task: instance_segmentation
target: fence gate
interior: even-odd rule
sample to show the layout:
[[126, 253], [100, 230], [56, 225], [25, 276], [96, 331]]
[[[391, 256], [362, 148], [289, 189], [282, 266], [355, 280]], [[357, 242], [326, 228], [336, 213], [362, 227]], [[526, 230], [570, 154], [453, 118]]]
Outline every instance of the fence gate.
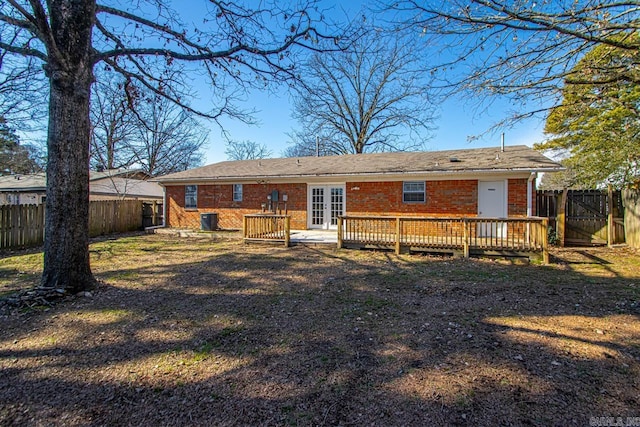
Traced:
[[[599, 245], [608, 243], [609, 233], [608, 227], [609, 216], [611, 212], [613, 243], [619, 243], [624, 242], [624, 210], [620, 192], [615, 190], [612, 194], [612, 202], [610, 207], [608, 192], [599, 190], [568, 190], [565, 209], [565, 245]], [[557, 219], [562, 198], [562, 191], [537, 191], [536, 215]], [[556, 221], [550, 221], [553, 231], [557, 231]]]
[[143, 228], [161, 225], [163, 222], [163, 204], [158, 202], [146, 202], [146, 201], [142, 203], [142, 224]]

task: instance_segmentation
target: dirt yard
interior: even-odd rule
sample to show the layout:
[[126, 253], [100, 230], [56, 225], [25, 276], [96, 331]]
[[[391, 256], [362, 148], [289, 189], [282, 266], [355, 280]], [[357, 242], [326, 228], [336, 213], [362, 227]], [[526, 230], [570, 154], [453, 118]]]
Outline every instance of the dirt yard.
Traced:
[[[317, 426], [499, 425], [586, 426], [603, 421], [600, 417], [640, 417], [640, 254], [627, 248], [554, 250], [551, 266], [514, 264], [505, 261], [454, 259], [319, 247], [245, 245], [236, 238], [201, 239], [142, 234], [92, 243], [92, 270], [103, 283], [89, 295], [68, 298], [51, 307], [11, 310], [4, 306], [0, 319], [0, 426], [149, 425], [264, 425]], [[38, 284], [42, 253], [17, 253], [0, 258], [0, 296]]]

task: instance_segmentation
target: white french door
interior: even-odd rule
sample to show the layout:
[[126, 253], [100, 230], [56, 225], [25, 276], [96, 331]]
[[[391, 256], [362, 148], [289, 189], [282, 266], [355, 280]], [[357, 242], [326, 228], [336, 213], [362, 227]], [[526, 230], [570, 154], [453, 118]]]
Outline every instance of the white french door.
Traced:
[[314, 186], [309, 186], [308, 203], [308, 227], [312, 229], [337, 229], [338, 217], [344, 214], [345, 198], [345, 185], [318, 185]]

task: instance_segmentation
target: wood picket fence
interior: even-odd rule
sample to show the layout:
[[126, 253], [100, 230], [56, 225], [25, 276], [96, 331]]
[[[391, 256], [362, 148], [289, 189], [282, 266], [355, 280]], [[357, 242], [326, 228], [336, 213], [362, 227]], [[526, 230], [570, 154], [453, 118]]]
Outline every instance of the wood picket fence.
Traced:
[[[45, 234], [45, 205], [0, 205], [0, 249], [19, 249], [43, 245]], [[108, 200], [104, 201], [91, 201], [89, 208], [89, 231], [90, 237], [115, 233], [138, 230], [143, 227], [143, 202], [136, 200]]]

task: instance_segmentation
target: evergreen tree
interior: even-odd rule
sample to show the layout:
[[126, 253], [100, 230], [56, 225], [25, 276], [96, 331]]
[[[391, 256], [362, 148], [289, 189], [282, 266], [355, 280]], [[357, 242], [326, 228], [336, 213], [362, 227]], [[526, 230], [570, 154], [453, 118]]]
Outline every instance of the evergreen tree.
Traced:
[[[552, 110], [547, 118], [545, 132], [550, 136], [547, 141], [536, 146], [538, 149], [554, 151], [566, 157], [564, 164], [574, 172], [574, 184], [591, 188], [611, 184], [619, 188], [636, 182], [640, 176], [639, 164], [640, 156], [640, 87], [636, 82], [640, 76], [640, 71], [633, 56], [629, 51], [606, 45], [599, 45], [583, 57], [565, 80], [562, 104]], [[612, 80], [608, 74], [601, 71], [616, 68], [620, 77]], [[637, 34], [623, 37], [640, 38]]]
[[38, 172], [42, 170], [36, 159], [37, 153], [33, 147], [20, 145], [19, 139], [14, 130], [9, 127], [5, 118], [0, 116], [0, 175], [19, 174], [28, 174]]

